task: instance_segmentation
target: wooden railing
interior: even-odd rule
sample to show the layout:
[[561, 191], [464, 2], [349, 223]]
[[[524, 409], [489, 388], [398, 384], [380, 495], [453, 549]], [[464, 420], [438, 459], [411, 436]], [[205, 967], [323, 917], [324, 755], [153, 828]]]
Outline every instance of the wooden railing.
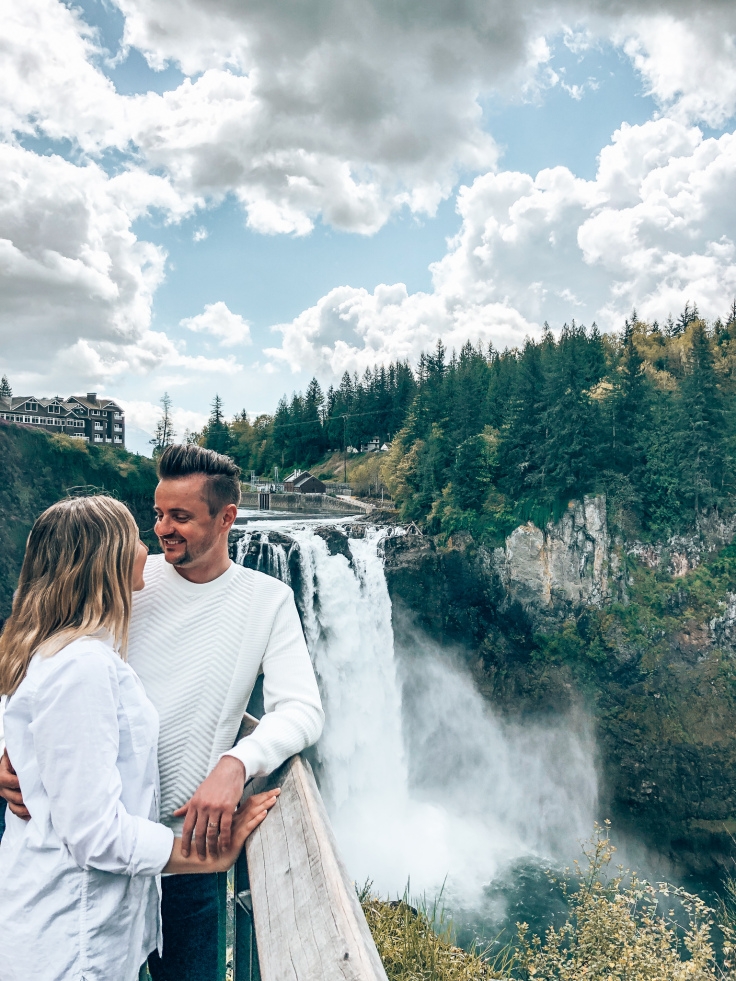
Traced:
[[[235, 918], [233, 952], [233, 981], [386, 981], [386, 976], [351, 880], [340, 857], [330, 823], [309, 763], [300, 756], [294, 756], [267, 778], [250, 782], [249, 793], [257, 793], [277, 786], [282, 789], [278, 801], [265, 820], [247, 840], [246, 847], [235, 868]], [[246, 715], [239, 738], [251, 731], [258, 721]]]

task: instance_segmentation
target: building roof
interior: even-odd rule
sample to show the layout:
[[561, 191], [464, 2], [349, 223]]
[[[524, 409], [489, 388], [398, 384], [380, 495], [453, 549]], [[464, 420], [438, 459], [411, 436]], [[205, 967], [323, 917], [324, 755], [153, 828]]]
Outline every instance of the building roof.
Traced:
[[58, 405], [62, 411], [58, 415], [74, 415], [77, 408], [108, 410], [112, 409], [122, 412], [122, 408], [113, 399], [103, 398], [91, 401], [89, 397], [73, 396], [67, 399], [60, 396], [56, 396], [49, 398], [41, 398], [31, 395], [22, 396], [0, 397], [0, 409], [7, 411], [37, 411], [24, 409], [25, 404], [31, 402], [35, 403], [41, 408], [46, 409], [52, 405]]
[[117, 409], [122, 411], [120, 406], [112, 399], [102, 397], [98, 398], [96, 393], [87, 393], [87, 396], [79, 396], [75, 395], [68, 398], [65, 402], [76, 402], [88, 409]]
[[314, 480], [319, 483], [323, 483], [321, 481], [308, 471], [304, 471], [293, 481], [294, 487], [297, 488], [310, 480]]
[[20, 411], [27, 402], [34, 402], [39, 406], [45, 408], [55, 404], [60, 406], [66, 414], [72, 414], [72, 409], [62, 397], [42, 398], [29, 395], [27, 396], [14, 396], [7, 398], [0, 397], [0, 405], [5, 408], [11, 411]]

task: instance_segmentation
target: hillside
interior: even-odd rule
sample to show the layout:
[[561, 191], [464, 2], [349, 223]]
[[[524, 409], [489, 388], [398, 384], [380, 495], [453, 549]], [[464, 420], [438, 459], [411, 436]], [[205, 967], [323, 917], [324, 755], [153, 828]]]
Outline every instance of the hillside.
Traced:
[[155, 466], [152, 460], [111, 447], [98, 447], [61, 435], [48, 435], [42, 431], [11, 424], [0, 424], [0, 620], [8, 615], [29, 531], [35, 519], [42, 510], [69, 494], [89, 492], [94, 488], [123, 500], [131, 509], [149, 546], [155, 546], [156, 541], [152, 533], [151, 507], [156, 483]]

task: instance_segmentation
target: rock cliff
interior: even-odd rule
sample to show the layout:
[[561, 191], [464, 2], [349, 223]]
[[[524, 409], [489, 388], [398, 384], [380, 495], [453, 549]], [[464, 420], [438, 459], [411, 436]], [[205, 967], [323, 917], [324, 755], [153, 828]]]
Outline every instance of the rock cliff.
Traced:
[[623, 598], [625, 594], [619, 557], [612, 549], [607, 524], [605, 497], [585, 497], [583, 501], [573, 501], [559, 522], [548, 524], [545, 529], [540, 529], [530, 522], [515, 529], [507, 539], [504, 546], [493, 551], [493, 564], [510, 599], [517, 600], [535, 617], [551, 614], [558, 619], [582, 605], [601, 606], [615, 598]]

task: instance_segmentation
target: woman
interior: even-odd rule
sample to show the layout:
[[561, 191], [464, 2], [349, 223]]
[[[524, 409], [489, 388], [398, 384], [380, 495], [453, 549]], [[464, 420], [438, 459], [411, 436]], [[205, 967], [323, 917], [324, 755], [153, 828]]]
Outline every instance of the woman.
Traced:
[[108, 496], [64, 500], [45, 511], [32, 528], [12, 610], [0, 640], [0, 694], [9, 695], [4, 718], [6, 745], [32, 819], [26, 822], [7, 811], [7, 828], [0, 844], [0, 975], [4, 981], [134, 981], [151, 950], [161, 947], [158, 874], [224, 871], [233, 864], [246, 838], [275, 802], [277, 791], [251, 797], [234, 817], [232, 851], [217, 859], [181, 856], [180, 839], [158, 822], [157, 715], [132, 669], [124, 662], [132, 590], [142, 588], [146, 549], [138, 540], [136, 525], [126, 507]]

